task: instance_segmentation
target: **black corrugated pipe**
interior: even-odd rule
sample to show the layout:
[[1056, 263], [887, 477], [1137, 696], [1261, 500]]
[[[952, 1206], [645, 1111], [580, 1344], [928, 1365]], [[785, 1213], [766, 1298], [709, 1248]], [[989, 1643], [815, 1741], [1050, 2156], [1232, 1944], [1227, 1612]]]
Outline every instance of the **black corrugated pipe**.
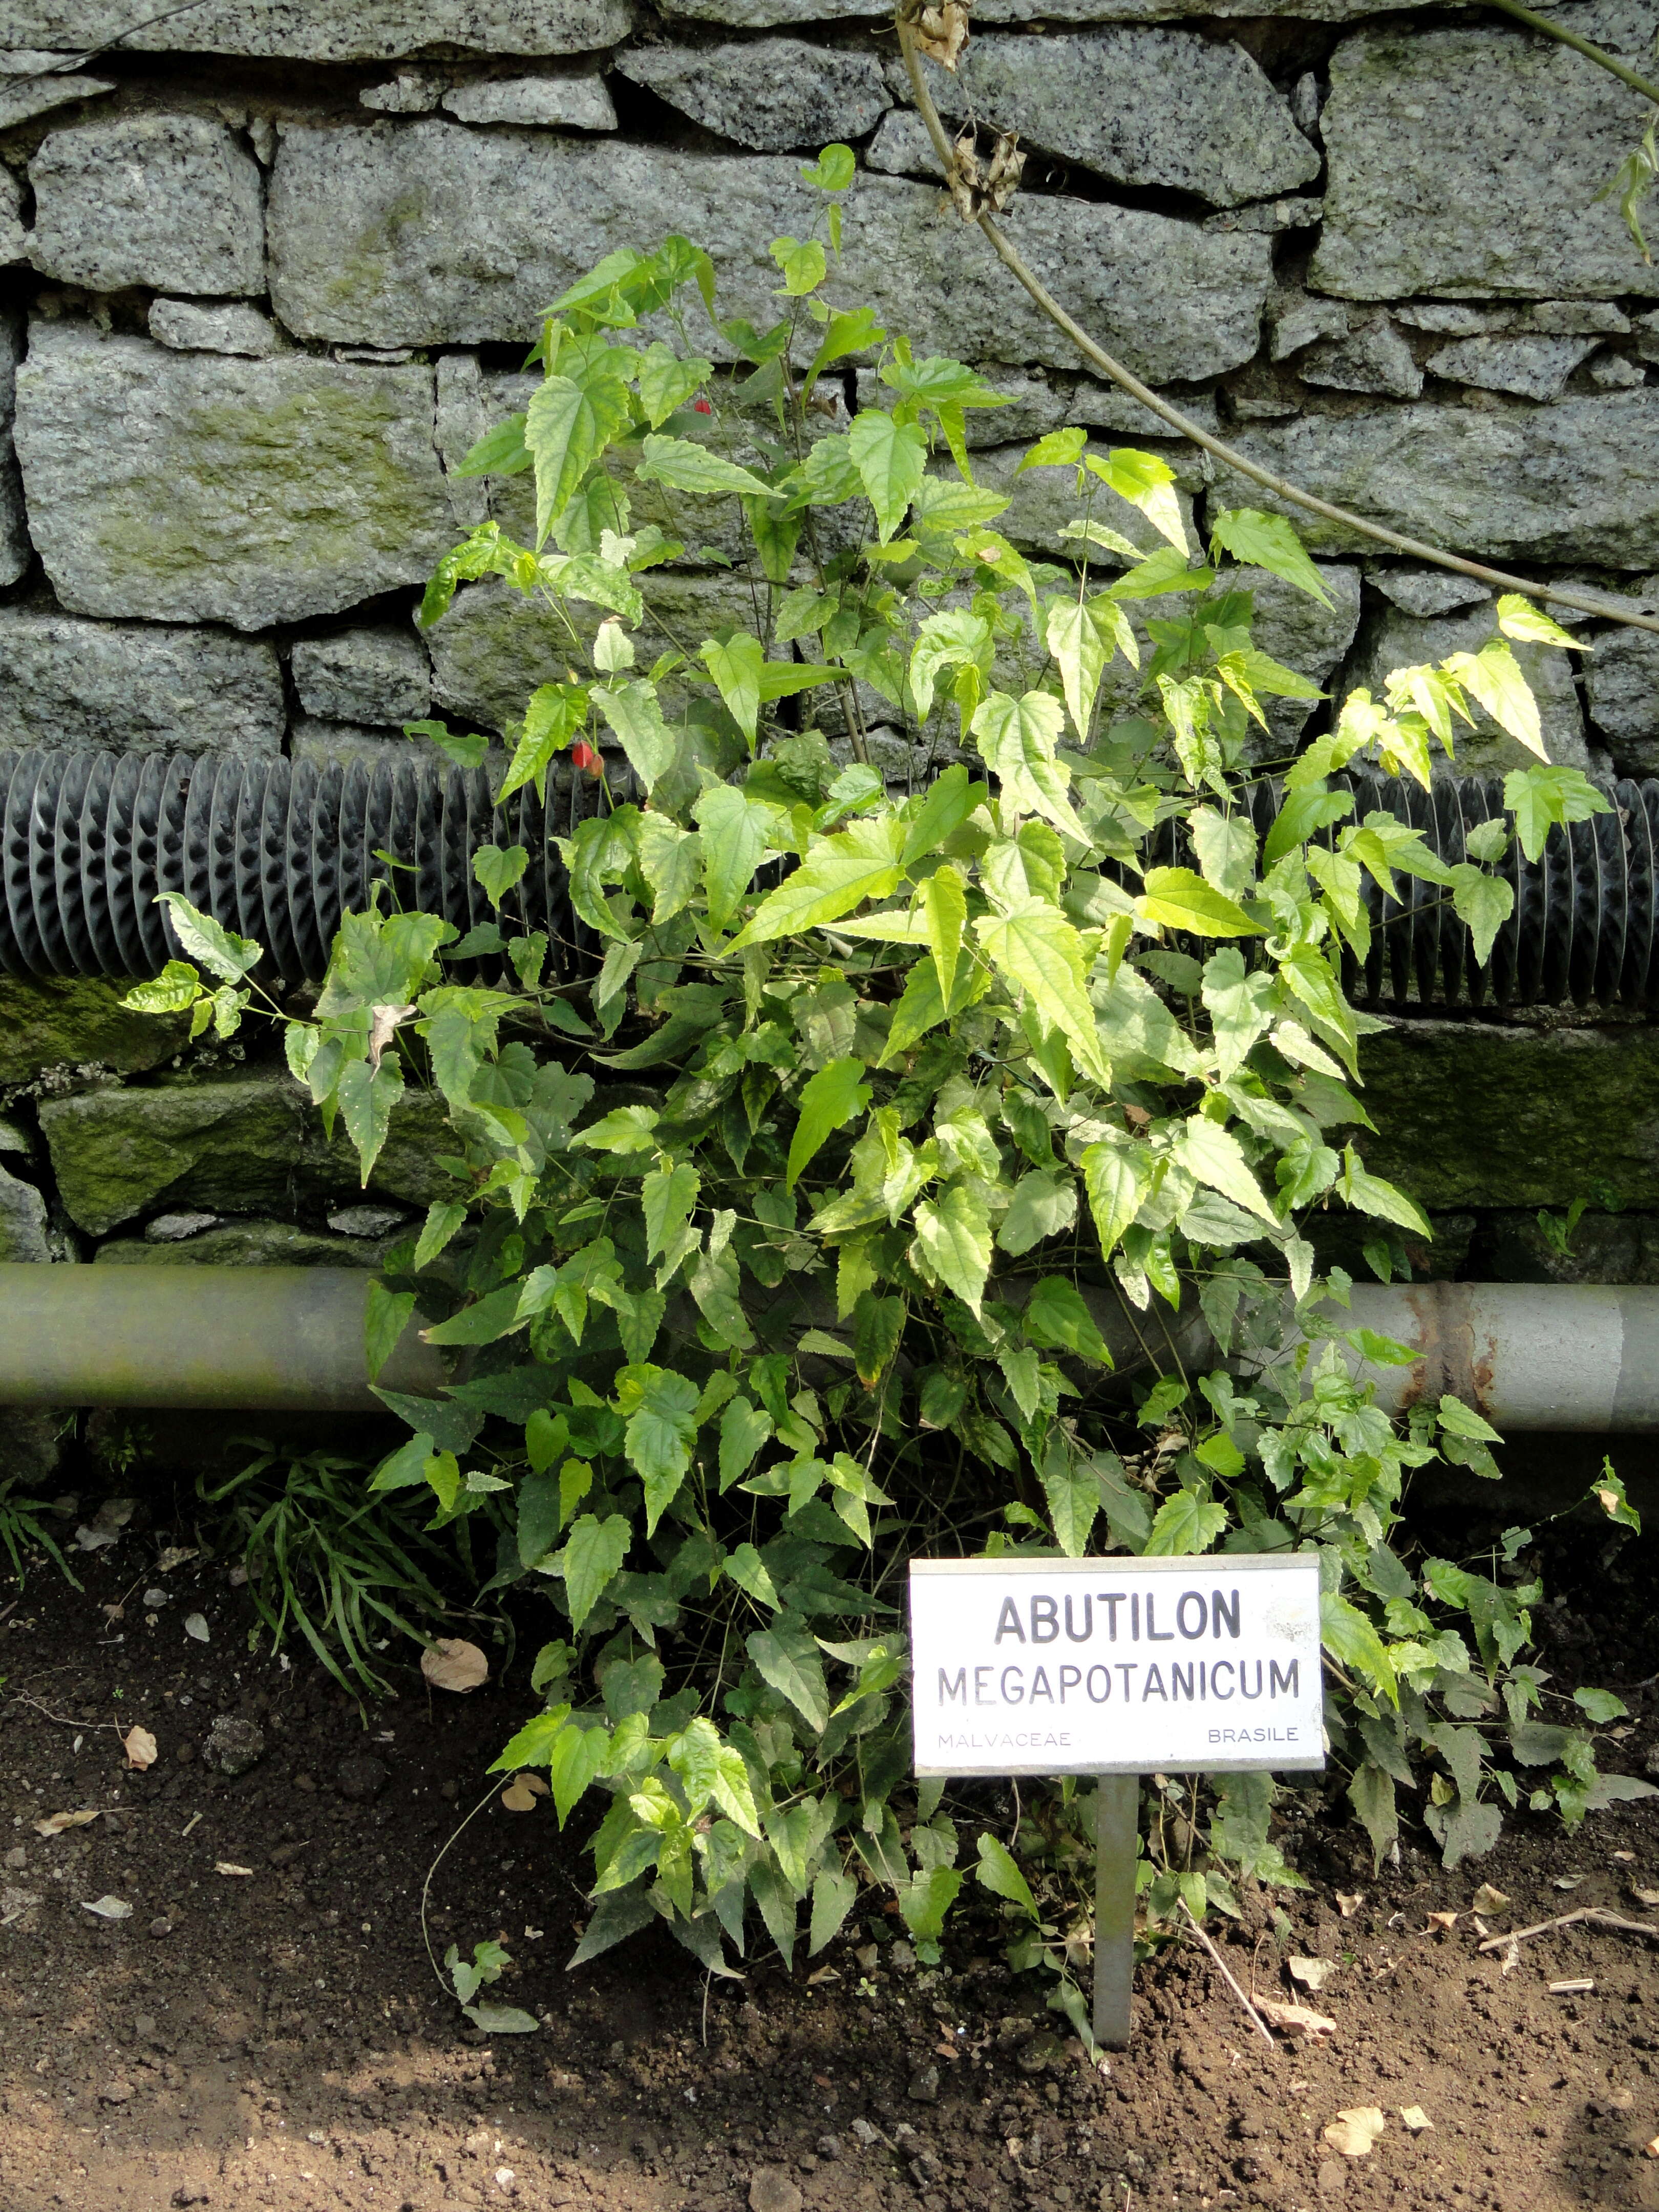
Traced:
[[[483, 844], [525, 845], [532, 865], [511, 898], [525, 927], [548, 930], [558, 974], [585, 970], [598, 951], [569, 909], [564, 868], [551, 842], [604, 800], [561, 761], [550, 777], [545, 808], [529, 787], [495, 809], [484, 771], [437, 767], [392, 748], [374, 765], [76, 750], [0, 753], [0, 968], [13, 974], [150, 976], [179, 951], [155, 893], [175, 890], [227, 927], [265, 945], [274, 973], [292, 982], [320, 977], [342, 912], [362, 906], [375, 880], [393, 878], [403, 906], [443, 915], [464, 933], [493, 915], [471, 867]], [[1515, 842], [1502, 866], [1517, 896], [1486, 968], [1475, 964], [1468, 932], [1438, 885], [1403, 877], [1400, 900], [1364, 880], [1376, 933], [1367, 963], [1346, 962], [1345, 985], [1359, 1005], [1652, 1004], [1658, 997], [1659, 781], [1602, 786], [1613, 811], [1552, 832], [1539, 862], [1527, 863]], [[1503, 811], [1501, 783], [1480, 779], [1438, 781], [1430, 793], [1403, 779], [1352, 775], [1356, 818], [1379, 808], [1422, 830], [1429, 846], [1450, 864], [1463, 860], [1468, 830]], [[1264, 780], [1247, 793], [1252, 817], [1264, 833], [1279, 808], [1278, 787]], [[1184, 859], [1173, 822], [1154, 840], [1153, 860]]]

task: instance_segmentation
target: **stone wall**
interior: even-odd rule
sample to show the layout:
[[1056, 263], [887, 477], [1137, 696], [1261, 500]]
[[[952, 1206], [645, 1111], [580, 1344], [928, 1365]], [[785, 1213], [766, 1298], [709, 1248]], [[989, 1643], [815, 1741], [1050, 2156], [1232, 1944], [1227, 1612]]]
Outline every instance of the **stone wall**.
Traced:
[[[811, 220], [799, 161], [832, 138], [860, 149], [841, 283], [917, 343], [977, 361], [1018, 403], [977, 432], [987, 477], [1011, 477], [1015, 443], [1066, 419], [1146, 444], [1158, 427], [1112, 389], [1079, 375], [1066, 344], [949, 212], [884, 21], [859, 0], [216, 0], [146, 20], [119, 50], [72, 62], [116, 26], [109, 0], [7, 0], [0, 57], [0, 748], [65, 742], [323, 757], [404, 744], [399, 725], [430, 711], [495, 732], [550, 667], [556, 644], [492, 586], [471, 588], [428, 638], [412, 623], [417, 586], [441, 550], [496, 505], [509, 523], [523, 489], [454, 477], [453, 464], [501, 411], [542, 309], [604, 252], [682, 230], [713, 249], [728, 312], [769, 313], [771, 237]], [[982, 0], [960, 82], [937, 77], [943, 106], [1019, 128], [1032, 156], [1008, 227], [1065, 302], [1137, 371], [1256, 456], [1331, 498], [1460, 550], [1659, 603], [1659, 277], [1600, 191], [1651, 117], [1643, 100], [1578, 55], [1506, 22], [1346, 0]], [[414, 1120], [378, 1170], [373, 1216], [283, 1074], [113, 1014], [107, 990], [6, 984], [0, 993], [0, 1253], [125, 1262], [165, 1256], [374, 1258], [380, 1237], [428, 1196], [429, 1135]], [[1605, 1182], [1659, 1220], [1659, 1136], [1647, 1122], [1645, 1031], [1449, 1031], [1431, 1024], [1373, 1048], [1386, 1150], [1445, 1215], [1450, 1266], [1531, 1264], [1504, 1221]], [[1396, 665], [1479, 642], [1494, 620], [1480, 587], [1312, 528], [1334, 612], [1257, 580], [1263, 643], [1341, 694]], [[1583, 665], [1528, 647], [1553, 757], [1605, 773], [1659, 773], [1659, 638], [1584, 623]], [[1659, 27], [1659, 0], [1563, 0], [1559, 16], [1641, 66]], [[1191, 449], [1165, 445], [1195, 520], [1240, 492]], [[719, 575], [663, 576], [686, 622], [720, 617]], [[1046, 549], [1056, 515], [1027, 477], [1007, 527]], [[1659, 1242], [1626, 1213], [1601, 1265], [1639, 1272]], [[1472, 768], [1512, 765], [1513, 748], [1488, 725], [1465, 748]], [[1453, 1129], [1445, 1164], [1425, 1165], [1432, 1127]]]

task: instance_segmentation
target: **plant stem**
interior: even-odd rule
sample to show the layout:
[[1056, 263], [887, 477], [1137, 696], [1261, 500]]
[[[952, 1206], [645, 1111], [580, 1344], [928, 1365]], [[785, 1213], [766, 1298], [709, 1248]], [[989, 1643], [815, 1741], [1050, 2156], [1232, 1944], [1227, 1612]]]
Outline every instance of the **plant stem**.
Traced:
[[[1158, 418], [1237, 472], [1291, 504], [1419, 561], [1461, 573], [1502, 591], [1561, 604], [1577, 611], [1659, 633], [1659, 620], [1583, 592], [1513, 575], [1440, 550], [1322, 500], [1255, 463], [1171, 406], [1093, 341], [1047, 289], [988, 213], [976, 218], [978, 226], [1000, 258], [1042, 311], [1093, 365]], [[902, 1], [896, 24], [915, 102], [947, 176], [952, 167], [953, 152], [921, 70], [913, 33]], [[1592, 55], [1626, 75], [1620, 66], [1592, 48]], [[1509, 0], [1492, 0], [1516, 13], [1526, 14]]]
[[1588, 58], [1634, 88], [1655, 104], [1659, 106], [1659, 87], [1599, 46], [1577, 33], [1540, 15], [1514, 0], [1490, 0], [1490, 4], [1534, 30], [1549, 36]]

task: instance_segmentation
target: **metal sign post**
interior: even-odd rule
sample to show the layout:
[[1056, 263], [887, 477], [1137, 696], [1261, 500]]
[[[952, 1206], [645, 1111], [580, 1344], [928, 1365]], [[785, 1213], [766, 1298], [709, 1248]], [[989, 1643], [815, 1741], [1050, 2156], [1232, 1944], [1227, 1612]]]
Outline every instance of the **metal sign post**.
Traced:
[[1311, 1553], [1081, 1559], [1033, 1557], [912, 1561], [910, 1574], [915, 1768], [918, 1776], [1097, 1776], [1094, 2035], [1106, 2048], [1124, 2048], [1131, 2032], [1139, 1776], [1150, 1771], [1309, 1771], [1324, 1766], [1318, 1563]]

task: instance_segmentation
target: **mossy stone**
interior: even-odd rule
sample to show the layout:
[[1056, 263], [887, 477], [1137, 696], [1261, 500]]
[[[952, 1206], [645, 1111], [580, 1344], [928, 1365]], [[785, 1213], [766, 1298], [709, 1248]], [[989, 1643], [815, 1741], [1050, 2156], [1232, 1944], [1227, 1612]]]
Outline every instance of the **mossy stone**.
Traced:
[[99, 979], [57, 977], [42, 979], [0, 978], [0, 1085], [28, 1084], [53, 1066], [96, 1064], [128, 1074], [151, 1070], [177, 1054], [187, 1039], [188, 1018], [142, 1015], [123, 1008], [119, 1001], [131, 985]]
[[1659, 1206], [1659, 1032], [1647, 1028], [1522, 1030], [1486, 1022], [1399, 1021], [1361, 1045], [1362, 1097], [1380, 1133], [1360, 1133], [1366, 1165], [1409, 1191], [1420, 1205], [1431, 1209], [1560, 1207], [1608, 1185], [1626, 1207]]

